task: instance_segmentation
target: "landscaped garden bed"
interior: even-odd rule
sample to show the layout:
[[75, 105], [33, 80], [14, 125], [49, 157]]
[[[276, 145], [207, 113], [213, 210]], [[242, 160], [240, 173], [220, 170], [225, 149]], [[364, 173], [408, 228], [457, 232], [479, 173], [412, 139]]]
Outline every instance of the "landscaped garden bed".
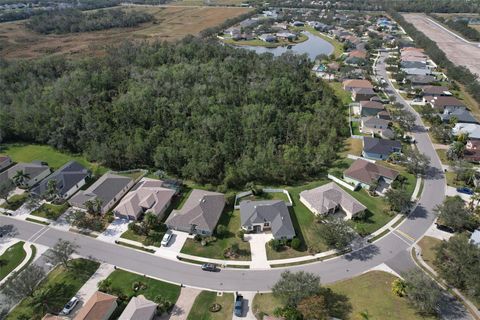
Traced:
[[31, 213], [32, 215], [45, 218], [52, 220], [56, 220], [67, 210], [69, 206], [68, 203], [63, 203], [65, 204], [60, 205], [45, 203]]
[[22, 193], [24, 194], [15, 195], [11, 196], [8, 200], [9, 201], [4, 203], [0, 206], [3, 208], [14, 211], [18, 209], [27, 201], [28, 197], [28, 193]]

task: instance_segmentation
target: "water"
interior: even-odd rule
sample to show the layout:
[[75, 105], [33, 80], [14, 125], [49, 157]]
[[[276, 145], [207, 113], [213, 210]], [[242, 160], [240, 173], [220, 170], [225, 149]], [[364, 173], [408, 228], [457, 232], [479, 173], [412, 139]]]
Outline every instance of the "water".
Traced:
[[308, 36], [308, 40], [298, 44], [292, 45], [290, 50], [286, 46], [282, 46], [274, 48], [268, 48], [260, 46], [234, 46], [237, 47], [244, 48], [250, 50], [252, 50], [259, 54], [264, 53], [271, 53], [275, 56], [279, 56], [284, 53], [288, 51], [293, 52], [299, 54], [307, 54], [312, 61], [320, 54], [331, 55], [334, 51], [334, 47], [330, 43], [323, 39], [319, 37], [314, 35], [307, 31], [302, 32]]

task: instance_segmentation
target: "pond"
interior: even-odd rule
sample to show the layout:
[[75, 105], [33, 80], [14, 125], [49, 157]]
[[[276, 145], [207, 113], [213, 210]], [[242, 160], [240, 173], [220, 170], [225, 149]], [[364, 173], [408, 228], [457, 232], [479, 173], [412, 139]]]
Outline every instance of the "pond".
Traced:
[[303, 34], [307, 35], [308, 39], [301, 43], [293, 45], [288, 50], [287, 46], [282, 46], [274, 48], [268, 48], [260, 46], [234, 46], [237, 47], [244, 48], [250, 50], [252, 50], [259, 54], [264, 53], [271, 53], [275, 56], [279, 56], [284, 53], [288, 51], [293, 52], [299, 54], [307, 54], [312, 61], [320, 54], [330, 55], [334, 52], [334, 48], [332, 44], [321, 38], [307, 31], [304, 31]]

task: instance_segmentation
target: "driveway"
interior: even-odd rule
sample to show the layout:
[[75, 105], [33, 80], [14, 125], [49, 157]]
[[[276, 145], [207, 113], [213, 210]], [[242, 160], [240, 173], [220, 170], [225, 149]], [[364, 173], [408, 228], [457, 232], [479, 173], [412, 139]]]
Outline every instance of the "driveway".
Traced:
[[180, 295], [172, 310], [170, 314], [164, 314], [158, 319], [163, 320], [183, 320], [187, 319], [189, 313], [197, 296], [202, 290], [192, 288], [182, 287]]
[[273, 239], [272, 234], [262, 233], [256, 234], [245, 234], [244, 239], [250, 243], [250, 246], [252, 262], [250, 265], [250, 269], [269, 269], [270, 267], [267, 258], [266, 249], [266, 245], [269, 241]]
[[471, 199], [471, 195], [466, 195], [468, 194], [461, 193], [456, 190], [456, 188], [449, 186], [447, 186], [446, 192], [446, 196], [457, 196], [457, 195], [461, 197], [465, 202], [469, 203]]
[[177, 256], [180, 252], [184, 244], [189, 237], [188, 233], [177, 231], [173, 231], [172, 229], [172, 238], [170, 241], [167, 246], [158, 248], [154, 254], [168, 259], [177, 260]]
[[243, 316], [239, 317], [234, 314], [232, 320], [256, 320], [256, 318], [254, 314], [252, 309], [254, 296], [255, 296], [256, 292], [252, 292], [250, 291], [248, 292], [239, 292], [243, 297], [243, 306], [242, 315]]
[[128, 230], [128, 224], [131, 222], [127, 219], [115, 219], [107, 228], [106, 230], [97, 237], [97, 239], [102, 240], [108, 242], [114, 243], [124, 232]]

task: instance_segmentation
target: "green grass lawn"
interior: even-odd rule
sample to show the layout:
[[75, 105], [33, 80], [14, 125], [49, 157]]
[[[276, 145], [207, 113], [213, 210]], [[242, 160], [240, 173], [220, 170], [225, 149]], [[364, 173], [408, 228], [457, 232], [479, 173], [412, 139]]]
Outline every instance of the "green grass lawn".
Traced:
[[236, 205], [238, 205], [241, 201], [248, 200], [254, 201], [265, 200], [281, 200], [287, 203], [289, 202], [287, 195], [281, 192], [276, 192], [272, 193], [262, 192], [261, 194], [257, 195], [251, 195], [247, 196], [237, 199], [237, 201]]
[[19, 194], [11, 196], [8, 200], [8, 203], [6, 202], [1, 205], [1, 207], [6, 209], [14, 211], [18, 209], [25, 203], [28, 198], [28, 194], [26, 191], [25, 193], [18, 195]]
[[448, 171], [446, 173], [445, 171], [445, 176], [447, 185], [453, 187], [457, 188], [459, 187], [463, 187], [467, 186], [465, 182], [464, 181], [460, 181], [456, 179], [456, 173]]
[[343, 86], [341, 82], [328, 82], [328, 83], [333, 89], [336, 95], [344, 105], [348, 105], [348, 104], [352, 103], [351, 94], [351, 93], [343, 89]]
[[252, 304], [252, 310], [254, 314], [265, 313], [263, 314], [269, 315], [273, 315], [275, 308], [280, 307], [282, 304], [278, 298], [274, 297], [272, 293], [257, 293], [254, 297]]
[[130, 178], [134, 180], [134, 181], [138, 179], [144, 175], [144, 172], [140, 170], [134, 170], [134, 171], [126, 173], [120, 173], [119, 175], [125, 176]]
[[355, 121], [351, 121], [350, 124], [351, 124], [352, 134], [355, 135], [362, 135], [362, 132], [360, 132], [360, 122]]
[[58, 205], [46, 203], [43, 203], [38, 209], [34, 210], [31, 214], [36, 216], [45, 218], [53, 220], [57, 220], [68, 208], [69, 207], [68, 203], [62, 204], [63, 205]]
[[446, 152], [447, 154], [447, 150], [443, 149], [438, 149], [434, 150], [436, 151], [439, 157], [441, 162], [444, 164], [448, 164], [451, 162], [447, 159]]
[[[191, 310], [188, 316], [187, 320], [225, 320], [232, 319], [233, 312], [234, 296], [232, 293], [225, 293], [221, 296], [217, 296], [217, 292], [202, 291], [195, 300]], [[214, 303], [217, 303], [221, 305], [221, 310], [217, 312], [213, 312], [209, 311], [209, 307]]]
[[436, 254], [435, 251], [435, 247], [439, 245], [441, 242], [441, 240], [433, 237], [425, 236], [418, 243], [418, 244], [422, 250], [422, 251], [421, 255], [423, 259], [430, 267], [434, 268], [434, 264], [433, 263], [435, 259]]
[[[39, 285], [36, 290], [41, 290], [50, 285], [57, 283], [63, 284], [66, 287], [65, 294], [62, 298], [52, 302], [51, 309], [55, 312], [60, 312], [63, 307], [78, 291], [83, 285], [99, 267], [99, 263], [90, 260], [82, 259], [76, 259], [71, 262], [71, 269], [66, 269], [61, 265], [54, 268]], [[13, 320], [21, 318], [34, 319], [41, 319], [45, 314], [39, 310], [35, 310], [32, 304], [32, 299], [28, 296], [18, 304], [9, 314], [6, 319], [9, 320]]]
[[109, 170], [108, 168], [89, 162], [84, 156], [67, 154], [57, 150], [52, 147], [45, 145], [21, 144], [6, 144], [2, 150], [4, 154], [8, 155], [16, 162], [30, 162], [36, 160], [40, 160], [48, 163], [49, 166], [57, 169], [70, 160], [75, 160], [86, 167], [90, 169], [97, 174], [102, 174]]
[[26, 252], [23, 248], [24, 242], [20, 241], [8, 248], [0, 257], [0, 280], [4, 279], [11, 272], [24, 260], [26, 256]]
[[240, 214], [238, 210], [234, 210], [233, 212], [224, 212], [220, 218], [218, 225], [226, 225], [230, 234], [222, 238], [217, 238], [216, 242], [210, 242], [208, 245], [204, 246], [192, 239], [187, 239], [180, 253], [215, 259], [225, 259], [223, 254], [225, 249], [229, 248], [234, 243], [238, 243], [240, 250], [245, 252], [245, 254], [239, 256], [237, 260], [250, 260], [251, 257], [250, 252], [250, 247], [249, 243], [236, 237], [236, 233], [240, 228]]

